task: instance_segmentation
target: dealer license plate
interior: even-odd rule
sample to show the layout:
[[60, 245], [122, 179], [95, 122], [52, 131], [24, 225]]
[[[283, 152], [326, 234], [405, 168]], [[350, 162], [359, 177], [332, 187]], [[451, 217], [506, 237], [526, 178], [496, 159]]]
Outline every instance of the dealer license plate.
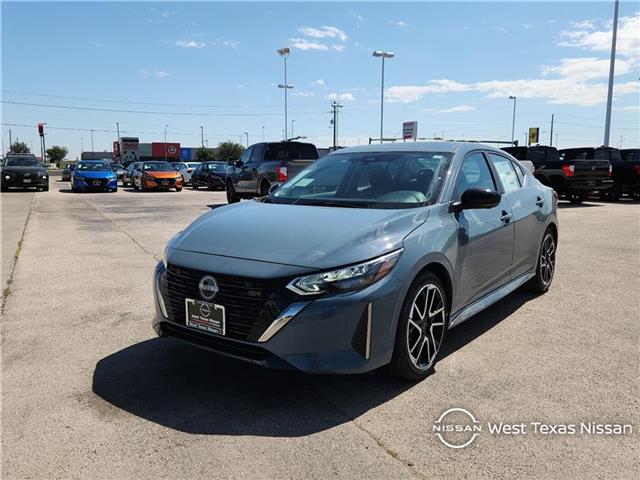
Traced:
[[185, 299], [186, 321], [186, 326], [219, 335], [225, 335], [225, 307], [213, 303], [187, 298]]

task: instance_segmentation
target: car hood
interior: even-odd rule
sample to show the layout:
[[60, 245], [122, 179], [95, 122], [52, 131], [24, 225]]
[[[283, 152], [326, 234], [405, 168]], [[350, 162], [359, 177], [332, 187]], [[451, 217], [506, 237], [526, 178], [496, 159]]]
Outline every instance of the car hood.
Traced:
[[110, 171], [100, 171], [83, 170], [73, 172], [76, 173], [84, 178], [93, 179], [101, 179], [111, 177], [113, 176], [113, 172], [109, 170]]
[[155, 178], [168, 179], [176, 178], [179, 174], [178, 172], [152, 171], [147, 171], [143, 172], [146, 173]]
[[218, 208], [201, 216], [182, 232], [170, 241], [169, 247], [181, 250], [319, 269], [325, 269], [354, 263], [375, 257], [402, 247], [402, 241], [412, 230], [427, 220], [429, 209], [417, 208], [396, 210], [382, 209], [363, 209], [273, 204], [250, 201]]
[[39, 174], [46, 174], [47, 172], [45, 168], [41, 166], [2, 166], [2, 172], [6, 172], [21, 173], [31, 172]]

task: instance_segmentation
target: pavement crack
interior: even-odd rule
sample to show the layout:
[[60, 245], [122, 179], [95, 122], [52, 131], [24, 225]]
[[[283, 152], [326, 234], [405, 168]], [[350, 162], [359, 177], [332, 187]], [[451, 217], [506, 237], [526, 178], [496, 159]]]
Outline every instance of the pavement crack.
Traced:
[[346, 412], [320, 391], [311, 384], [310, 388], [331, 407], [358, 429], [373, 440], [385, 453], [410, 470], [414, 477], [424, 480], [429, 479], [422, 472], [418, 470], [413, 461], [404, 458], [396, 451], [386, 445], [384, 441], [362, 425], [352, 416]]
[[4, 287], [2, 295], [2, 301], [0, 305], [0, 313], [4, 314], [7, 299], [11, 292], [11, 287], [13, 280], [16, 265], [21, 251], [24, 238], [28, 223], [37, 197], [34, 195], [30, 203], [29, 208], [16, 249], [12, 261], [11, 260], [10, 272], [8, 276], [6, 284]]
[[98, 212], [98, 214], [110, 223], [114, 227], [120, 231], [125, 235], [138, 247], [143, 251], [149, 255], [155, 260], [158, 261], [160, 260], [156, 255], [135, 239], [133, 235], [131, 234], [120, 225], [111, 218], [105, 214], [97, 207], [88, 200], [84, 199], [85, 203]]

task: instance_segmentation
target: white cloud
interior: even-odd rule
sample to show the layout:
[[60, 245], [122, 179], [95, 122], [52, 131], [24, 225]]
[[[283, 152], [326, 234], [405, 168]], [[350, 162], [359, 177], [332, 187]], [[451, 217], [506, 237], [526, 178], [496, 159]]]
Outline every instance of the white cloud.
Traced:
[[438, 94], [443, 93], [462, 92], [472, 90], [472, 86], [454, 81], [445, 79], [430, 81], [427, 85], [417, 86], [393, 86], [387, 89], [385, 93], [385, 97], [389, 102], [408, 103], [416, 102], [429, 93], [434, 93]]
[[319, 80], [312, 81], [311, 84], [313, 85], [322, 87], [326, 87], [325, 81], [322, 79], [317, 79]]
[[176, 46], [183, 48], [194, 48], [198, 49], [206, 47], [206, 43], [194, 41], [195, 40], [177, 40], [175, 43]]
[[523, 25], [522, 23], [523, 28], [526, 28], [524, 29], [529, 30], [533, 28], [533, 25], [528, 23], [524, 23]]
[[[590, 21], [585, 21], [571, 24], [571, 28], [561, 32], [560, 37], [562, 40], [558, 45], [568, 47], [578, 47], [593, 51], [607, 52], [611, 49], [612, 26], [605, 23], [598, 26]], [[634, 15], [620, 18], [619, 21], [617, 41], [617, 54], [624, 57], [628, 57], [636, 61], [640, 55], [640, 11]]]
[[331, 46], [333, 49], [339, 52], [342, 52], [345, 48], [345, 46], [340, 44], [335, 44]]
[[344, 43], [348, 38], [346, 33], [336, 27], [330, 26], [324, 26], [317, 28], [306, 26], [298, 28], [299, 32], [306, 36], [319, 39], [324, 38], [334, 38], [338, 39]]
[[102, 48], [103, 46], [103, 44], [99, 42], [91, 42], [91, 46], [92, 45], [98, 48]]
[[241, 89], [245, 88], [244, 87], [244, 85], [242, 84], [236, 84], [236, 88]]
[[327, 45], [317, 42], [310, 41], [304, 38], [290, 38], [289, 41], [292, 47], [303, 51], [310, 50], [328, 50], [329, 48]]
[[[599, 78], [607, 78], [609, 74], [609, 59], [604, 59], [593, 57], [587, 57], [583, 58], [573, 58], [561, 59], [559, 65], [549, 66], [542, 66], [543, 75], [556, 74], [562, 77], [580, 79], [585, 80]], [[632, 71], [633, 67], [632, 63], [628, 60], [622, 59], [617, 59], [616, 63], [615, 72], [618, 75], [623, 75]]]
[[331, 93], [324, 96], [325, 99], [340, 101], [354, 101], [355, 99], [354, 95], [352, 93], [348, 92], [340, 94], [336, 93]]
[[640, 112], [640, 105], [629, 105], [631, 106], [615, 107], [614, 106], [613, 110], [618, 111], [623, 111]]
[[237, 49], [239, 45], [240, 41], [232, 40], [217, 39], [212, 42], [208, 42], [213, 46], [217, 46], [226, 48]]
[[314, 95], [314, 93], [313, 92], [301, 91], [296, 91], [292, 93], [293, 96], [306, 97], [313, 97]]
[[139, 69], [139, 71], [138, 71], [141, 75], [148, 76], [154, 76], [157, 78], [164, 78], [170, 75], [171, 74], [167, 72], [162, 70], [156, 71], [150, 71], [146, 69]]
[[439, 110], [436, 112], [441, 114], [448, 113], [459, 113], [470, 112], [475, 110], [475, 107], [468, 105], [458, 105], [460, 106], [456, 106], [445, 109]]
[[394, 20], [390, 21], [389, 22], [389, 23], [397, 27], [401, 28], [405, 28], [409, 27], [409, 24], [403, 21], [399, 20], [393, 21]]

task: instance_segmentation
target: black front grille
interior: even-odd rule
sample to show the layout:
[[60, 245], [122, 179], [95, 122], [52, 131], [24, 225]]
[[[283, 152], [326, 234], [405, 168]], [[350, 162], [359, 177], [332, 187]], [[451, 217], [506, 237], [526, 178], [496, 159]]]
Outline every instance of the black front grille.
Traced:
[[175, 179], [173, 178], [169, 178], [171, 179], [157, 179], [155, 180], [158, 185], [163, 186], [173, 186], [175, 183]]
[[264, 331], [293, 300], [294, 294], [285, 288], [290, 279], [259, 279], [219, 274], [169, 265], [162, 277], [162, 291], [169, 318], [179, 324], [185, 324], [185, 298], [201, 299], [198, 285], [203, 276], [211, 275], [218, 281], [219, 291], [211, 302], [225, 306], [226, 324], [226, 336], [240, 340], [257, 341]]
[[92, 178], [86, 178], [84, 182], [91, 186], [106, 186], [108, 183], [108, 179]]

